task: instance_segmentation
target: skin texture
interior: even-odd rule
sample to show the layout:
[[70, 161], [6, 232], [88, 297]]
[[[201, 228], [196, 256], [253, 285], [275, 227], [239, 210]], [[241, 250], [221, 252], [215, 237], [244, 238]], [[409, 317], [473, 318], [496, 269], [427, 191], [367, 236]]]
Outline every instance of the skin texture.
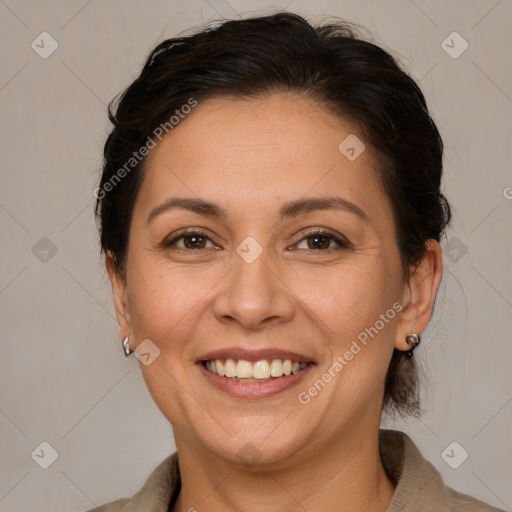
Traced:
[[[386, 511], [395, 488], [384, 471], [378, 452], [378, 435], [385, 375], [394, 348], [408, 350], [405, 338], [412, 330], [421, 334], [429, 321], [442, 271], [439, 243], [429, 240], [425, 257], [404, 281], [390, 203], [378, 178], [375, 155], [370, 146], [354, 161], [349, 161], [337, 147], [354, 130], [348, 122], [333, 117], [315, 101], [293, 94], [277, 94], [257, 100], [218, 98], [203, 102], [149, 154], [131, 222], [126, 272], [117, 274], [110, 252], [106, 259], [122, 339], [128, 334], [132, 350], [148, 338], [162, 351], [151, 365], [140, 367], [154, 401], [172, 425], [180, 460], [182, 490], [174, 511], [255, 510], [341, 510]], [[211, 385], [194, 364], [199, 356], [213, 350], [236, 346], [251, 349], [281, 348], [304, 355], [316, 363], [299, 385], [268, 398], [253, 400], [228, 396]], [[398, 301], [403, 309], [305, 406], [298, 401], [298, 394], [308, 389], [351, 345], [352, 341]], [[287, 201], [335, 195], [353, 203], [366, 213], [367, 222], [347, 210], [319, 210], [280, 220], [278, 210]], [[222, 206], [228, 218], [221, 220], [180, 209], [167, 211], [146, 222], [151, 210], [171, 197], [199, 197]], [[264, 251], [253, 263], [246, 263], [235, 250], [247, 236], [253, 237]], [[309, 237], [316, 229], [326, 228], [350, 242], [348, 249], [327, 238], [318, 250]], [[162, 244], [177, 237], [186, 227], [207, 232], [196, 249], [184, 238], [165, 249]], [[237, 453], [249, 442], [256, 447], [260, 460], [250, 467], [243, 464]]]

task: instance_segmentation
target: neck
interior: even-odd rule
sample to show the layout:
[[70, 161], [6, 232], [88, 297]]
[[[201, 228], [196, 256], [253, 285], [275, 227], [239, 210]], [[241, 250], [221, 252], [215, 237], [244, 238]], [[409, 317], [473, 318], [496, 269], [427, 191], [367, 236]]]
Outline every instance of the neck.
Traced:
[[175, 434], [179, 457], [182, 488], [173, 512], [233, 510], [277, 512], [283, 510], [316, 510], [335, 511], [364, 510], [374, 512], [385, 512], [390, 504], [395, 488], [385, 471], [380, 458], [378, 447], [378, 430], [373, 425], [371, 429], [341, 435], [322, 450], [317, 447], [313, 457], [307, 456], [299, 460], [285, 462], [274, 468], [248, 468], [239, 466], [198, 449]]

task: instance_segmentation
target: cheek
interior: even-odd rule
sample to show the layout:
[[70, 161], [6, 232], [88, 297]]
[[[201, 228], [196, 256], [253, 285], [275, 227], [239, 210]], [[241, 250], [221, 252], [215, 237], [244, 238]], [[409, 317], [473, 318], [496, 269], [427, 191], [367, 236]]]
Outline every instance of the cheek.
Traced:
[[142, 264], [134, 266], [131, 278], [132, 282], [136, 284], [129, 292], [130, 309], [134, 333], [137, 339], [149, 338], [159, 345], [165, 344], [168, 339], [176, 339], [176, 331], [182, 331], [191, 321], [194, 309], [201, 297], [205, 295], [209, 288], [202, 272], [192, 269], [167, 267], [163, 265], [156, 267], [153, 263]]
[[198, 269], [179, 267], [159, 263], [158, 268], [153, 262], [140, 260], [138, 265], [132, 265], [131, 282], [136, 284], [129, 292], [130, 308], [133, 332], [137, 343], [149, 338], [160, 350], [160, 354], [148, 367], [141, 363], [140, 368], [147, 387], [155, 403], [166, 418], [175, 426], [185, 428], [189, 423], [190, 402], [197, 404], [191, 397], [195, 392], [183, 392], [193, 354], [193, 348], [190, 341], [197, 328], [199, 312], [215, 281]]
[[343, 264], [328, 268], [318, 269], [313, 272], [307, 270], [303, 271], [302, 275], [294, 278], [293, 289], [304, 304], [313, 311], [318, 320], [326, 329], [327, 333], [331, 339], [336, 336], [334, 343], [341, 350], [348, 340], [348, 344], [367, 328], [374, 325], [379, 319], [381, 314], [385, 314], [396, 300], [397, 291], [392, 284], [394, 280], [387, 270], [381, 257], [373, 257], [361, 256], [360, 260], [351, 264]]
[[[314, 313], [317, 318], [316, 323], [325, 333], [326, 353], [319, 370], [319, 379], [324, 378], [333, 383], [326, 386], [326, 392], [318, 393], [317, 406], [321, 409], [333, 403], [344, 403], [346, 410], [354, 412], [379, 399], [393, 350], [397, 313], [393, 306], [398, 298], [394, 277], [380, 255], [375, 257], [362, 256], [357, 260], [353, 260], [350, 265], [340, 265], [327, 271], [317, 272], [316, 276], [296, 280], [298, 288], [297, 294]], [[331, 421], [335, 422], [340, 419], [334, 417]]]
[[[322, 279], [317, 279], [313, 292], [304, 288], [302, 292], [303, 297], [318, 318], [317, 324], [328, 327], [326, 341], [329, 355], [322, 362], [318, 378], [329, 383], [325, 387], [326, 391], [319, 392], [315, 399], [318, 410], [329, 409], [333, 403], [345, 405], [342, 415], [363, 414], [367, 407], [379, 407], [379, 402], [394, 345], [396, 319], [397, 295], [392, 283], [392, 276], [386, 276], [383, 266], [374, 261], [375, 265], [360, 267], [354, 265], [337, 271]], [[336, 425], [340, 420], [340, 412], [336, 407], [324, 414], [326, 421]], [[302, 391], [317, 393], [317, 388], [324, 389], [322, 385], [313, 384], [313, 388]]]

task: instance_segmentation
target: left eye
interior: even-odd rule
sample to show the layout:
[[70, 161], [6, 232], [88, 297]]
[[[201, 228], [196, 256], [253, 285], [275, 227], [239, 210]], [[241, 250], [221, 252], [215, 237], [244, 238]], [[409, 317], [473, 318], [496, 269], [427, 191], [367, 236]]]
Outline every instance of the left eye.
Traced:
[[[333, 242], [339, 246], [338, 248], [344, 248], [348, 247], [348, 243], [332, 234], [330, 233], [318, 232], [309, 234], [300, 241], [298, 247], [300, 249], [322, 250], [327, 249], [331, 249], [331, 243]], [[307, 247], [300, 247], [301, 243], [305, 243]]]

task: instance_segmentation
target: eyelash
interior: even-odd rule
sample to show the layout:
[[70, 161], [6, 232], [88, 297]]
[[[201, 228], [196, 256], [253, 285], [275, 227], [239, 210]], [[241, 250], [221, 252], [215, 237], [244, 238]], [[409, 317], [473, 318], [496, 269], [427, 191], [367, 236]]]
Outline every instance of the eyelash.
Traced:
[[[311, 231], [305, 234], [295, 245], [315, 235], [328, 238], [337, 243], [339, 247], [325, 249], [298, 249], [301, 250], [307, 250], [317, 252], [329, 252], [333, 250], [342, 250], [351, 248], [351, 244], [345, 239], [338, 236], [334, 233], [328, 230], [322, 229], [316, 229], [318, 230]], [[168, 241], [164, 241], [162, 245], [164, 249], [169, 249], [178, 241], [185, 238], [195, 236], [199, 236], [213, 242], [208, 235], [200, 230], [196, 230], [192, 231], [188, 231], [181, 234], [173, 239]], [[195, 249], [181, 248], [181, 246], [178, 250], [186, 251], [205, 250], [203, 249]]]

